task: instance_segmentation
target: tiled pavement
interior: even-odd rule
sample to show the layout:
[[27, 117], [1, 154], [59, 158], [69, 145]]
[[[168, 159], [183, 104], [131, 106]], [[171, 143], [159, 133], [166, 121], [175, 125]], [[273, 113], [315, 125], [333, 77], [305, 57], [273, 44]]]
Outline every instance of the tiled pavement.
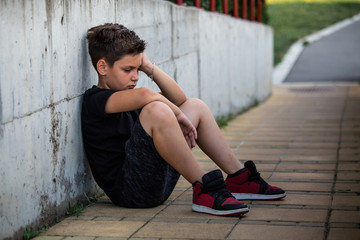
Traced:
[[[191, 212], [192, 189], [190, 184], [181, 178], [169, 201], [159, 207], [147, 209], [126, 209], [112, 205], [105, 197], [95, 204], [87, 207], [80, 215], [67, 218], [36, 238], [38, 240], [47, 239], [58, 240], [81, 239], [91, 240], [120, 239], [254, 239], [258, 240], [287, 239], [291, 240], [322, 239], [329, 240], [340, 239], [353, 240], [360, 238], [360, 85], [282, 85], [274, 88], [273, 95], [263, 104], [241, 115], [231, 122], [223, 131], [228, 142], [240, 160], [254, 159], [263, 178], [271, 183], [287, 190], [287, 198], [277, 201], [246, 201], [250, 207], [250, 212], [242, 217], [220, 217]], [[203, 167], [208, 170], [214, 169], [215, 165], [198, 148], [193, 151]]]

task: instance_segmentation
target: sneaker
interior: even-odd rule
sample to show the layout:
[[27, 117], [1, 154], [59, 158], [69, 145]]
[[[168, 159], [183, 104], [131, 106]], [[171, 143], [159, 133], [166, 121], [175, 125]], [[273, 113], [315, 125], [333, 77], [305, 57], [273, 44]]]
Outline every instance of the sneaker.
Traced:
[[284, 198], [286, 195], [285, 191], [280, 188], [276, 187], [270, 185], [261, 178], [260, 174], [257, 170], [255, 165], [253, 161], [248, 161], [244, 163], [245, 168], [241, 169], [237, 172], [228, 176], [226, 180], [225, 180], [227, 188], [234, 196], [237, 200], [274, 200]]
[[225, 182], [222, 174], [220, 170], [214, 170], [204, 175], [202, 179], [203, 183], [197, 182], [193, 183], [193, 201], [192, 210], [196, 212], [205, 213], [215, 215], [227, 216], [232, 215], [238, 215], [246, 213], [249, 211], [247, 205], [235, 199], [232, 195], [226, 188]]

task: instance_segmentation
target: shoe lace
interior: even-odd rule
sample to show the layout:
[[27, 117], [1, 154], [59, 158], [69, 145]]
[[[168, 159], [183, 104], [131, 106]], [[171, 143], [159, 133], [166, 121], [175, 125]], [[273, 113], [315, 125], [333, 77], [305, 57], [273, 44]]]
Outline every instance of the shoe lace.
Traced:
[[197, 195], [199, 196], [204, 193], [205, 194], [209, 194], [216, 198], [226, 199], [233, 196], [228, 190], [224, 185], [224, 187], [215, 189], [209, 190], [202, 186], [201, 189], [200, 193]]
[[260, 184], [264, 183], [265, 182], [262, 177], [261, 177], [259, 172], [255, 172], [253, 173], [248, 173], [248, 178], [246, 182], [254, 182]]

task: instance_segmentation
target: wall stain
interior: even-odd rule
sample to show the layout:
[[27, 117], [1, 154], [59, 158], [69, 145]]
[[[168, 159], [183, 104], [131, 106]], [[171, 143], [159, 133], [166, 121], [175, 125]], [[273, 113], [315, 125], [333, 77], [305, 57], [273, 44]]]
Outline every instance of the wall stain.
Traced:
[[59, 116], [62, 116], [57, 112], [55, 112], [55, 105], [53, 104], [50, 105], [51, 115], [51, 127], [50, 142], [52, 145], [52, 158], [54, 166], [58, 165], [57, 164], [57, 152], [58, 154], [60, 144], [59, 139], [61, 131]]

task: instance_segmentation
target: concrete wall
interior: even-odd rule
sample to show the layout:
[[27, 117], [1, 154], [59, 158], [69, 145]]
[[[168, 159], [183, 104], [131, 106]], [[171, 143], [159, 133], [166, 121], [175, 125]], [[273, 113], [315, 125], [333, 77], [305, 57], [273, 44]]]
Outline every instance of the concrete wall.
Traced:
[[[76, 1], [58, 0], [1, 0], [0, 5], [0, 124], [0, 238], [21, 238], [25, 227], [30, 225], [36, 229], [63, 215], [69, 203], [73, 204], [79, 199], [94, 192], [94, 184], [84, 156], [80, 128], [80, 118], [81, 96], [84, 90], [96, 83], [96, 74], [92, 67], [87, 53], [85, 35], [89, 27], [107, 22], [119, 22], [133, 29], [148, 42], [148, 56], [175, 78], [189, 96], [202, 98], [210, 107], [215, 116], [225, 115], [231, 112], [238, 112], [250, 105], [256, 100], [263, 101], [271, 92], [272, 50], [272, 30], [264, 25], [235, 19], [219, 14], [206, 12], [201, 10], [176, 6], [166, 1], [158, 0], [80, 0]], [[140, 85], [156, 89], [143, 73]]]

